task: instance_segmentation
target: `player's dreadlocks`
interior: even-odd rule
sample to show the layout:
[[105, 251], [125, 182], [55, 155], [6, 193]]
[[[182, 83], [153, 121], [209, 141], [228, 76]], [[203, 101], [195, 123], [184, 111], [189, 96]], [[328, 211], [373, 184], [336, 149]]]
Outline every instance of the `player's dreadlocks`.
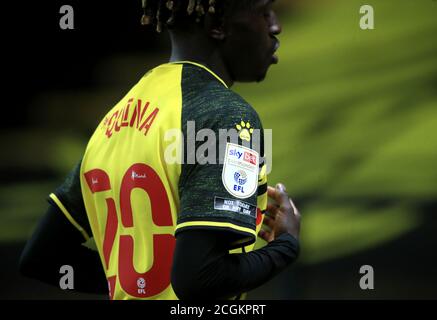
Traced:
[[254, 0], [174, 0], [142, 0], [142, 4], [144, 12], [141, 21], [141, 25], [151, 25], [156, 26], [156, 30], [160, 33], [164, 26], [171, 29], [176, 23], [176, 21], [183, 17], [193, 17], [198, 22], [202, 21], [202, 20], [206, 14], [217, 15], [222, 15], [228, 7], [232, 7], [236, 5], [253, 1]]

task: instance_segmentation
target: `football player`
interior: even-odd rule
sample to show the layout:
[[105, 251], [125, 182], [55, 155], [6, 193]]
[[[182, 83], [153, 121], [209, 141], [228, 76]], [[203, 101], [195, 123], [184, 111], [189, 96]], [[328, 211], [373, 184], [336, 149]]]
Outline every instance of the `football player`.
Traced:
[[[278, 63], [277, 51], [281, 29], [271, 0], [143, 0], [142, 24], [155, 27], [158, 32], [169, 31], [172, 47], [170, 62], [150, 70], [103, 118], [89, 141], [83, 157], [64, 182], [50, 195], [48, 212], [27, 244], [21, 259], [21, 270], [25, 275], [58, 285], [60, 265], [71, 265], [74, 271], [75, 289], [90, 292], [108, 292], [111, 299], [198, 299], [239, 298], [244, 293], [265, 283], [297, 259], [299, 249], [300, 215], [282, 184], [268, 188], [264, 155], [263, 128], [257, 112], [241, 97], [230, 89], [235, 82], [258, 82], [264, 79], [270, 66]], [[173, 144], [179, 145], [180, 161], [171, 161], [168, 150]], [[253, 251], [257, 236], [269, 242], [266, 246]], [[97, 251], [91, 250], [81, 244], [93, 238]], [[222, 133], [236, 131], [235, 140]], [[182, 133], [168, 139], [174, 131]]]

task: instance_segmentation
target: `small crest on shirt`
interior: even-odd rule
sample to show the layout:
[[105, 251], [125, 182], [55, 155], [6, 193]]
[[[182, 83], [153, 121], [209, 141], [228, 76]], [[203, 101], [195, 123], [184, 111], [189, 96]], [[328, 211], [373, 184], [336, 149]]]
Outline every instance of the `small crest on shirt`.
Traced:
[[251, 149], [232, 143], [227, 143], [222, 175], [222, 182], [228, 192], [235, 197], [242, 199], [248, 198], [254, 194], [257, 189], [259, 169], [259, 156], [257, 152]]
[[254, 131], [254, 128], [252, 128], [250, 122], [241, 121], [240, 123], [236, 125], [236, 128], [238, 131], [239, 136], [241, 140], [244, 140], [249, 142], [251, 140], [251, 136]]

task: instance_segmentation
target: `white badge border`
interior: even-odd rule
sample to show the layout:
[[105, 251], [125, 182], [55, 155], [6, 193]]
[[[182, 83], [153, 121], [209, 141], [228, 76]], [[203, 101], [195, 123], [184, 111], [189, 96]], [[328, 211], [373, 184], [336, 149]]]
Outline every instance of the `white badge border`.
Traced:
[[[226, 146], [225, 156], [223, 165], [222, 174], [222, 182], [227, 192], [231, 195], [239, 199], [246, 199], [250, 197], [256, 192], [258, 188], [259, 170], [259, 160], [260, 160], [258, 152], [254, 150], [241, 145], [236, 144], [228, 142]], [[255, 154], [257, 158], [256, 170], [254, 171], [256, 172], [255, 185], [253, 191], [246, 195], [240, 196], [242, 195], [234, 194], [234, 190], [230, 190], [225, 182], [225, 172], [227, 161], [228, 156], [229, 156], [228, 152], [230, 147], [235, 147], [244, 149], [250, 152]]]

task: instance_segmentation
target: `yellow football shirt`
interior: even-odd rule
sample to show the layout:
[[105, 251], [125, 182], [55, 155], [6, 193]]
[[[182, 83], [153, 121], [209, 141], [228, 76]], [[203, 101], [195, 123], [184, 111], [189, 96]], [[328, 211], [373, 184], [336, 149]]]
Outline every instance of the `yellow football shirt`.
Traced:
[[[176, 233], [195, 228], [226, 230], [238, 236], [238, 241], [230, 244], [230, 249], [239, 247], [247, 252], [253, 249], [267, 203], [267, 180], [262, 139], [262, 125], [255, 110], [240, 97], [229, 89], [221, 79], [206, 67], [192, 62], [181, 62], [161, 65], [147, 73], [103, 119], [90, 139], [80, 164], [51, 197], [74, 226], [87, 238], [93, 237], [106, 274], [111, 299], [177, 299], [170, 282], [170, 277]], [[261, 131], [261, 142], [258, 147], [251, 144], [255, 130]], [[238, 133], [237, 142], [224, 135], [224, 130], [234, 129]], [[198, 162], [199, 154], [210, 161]]]

